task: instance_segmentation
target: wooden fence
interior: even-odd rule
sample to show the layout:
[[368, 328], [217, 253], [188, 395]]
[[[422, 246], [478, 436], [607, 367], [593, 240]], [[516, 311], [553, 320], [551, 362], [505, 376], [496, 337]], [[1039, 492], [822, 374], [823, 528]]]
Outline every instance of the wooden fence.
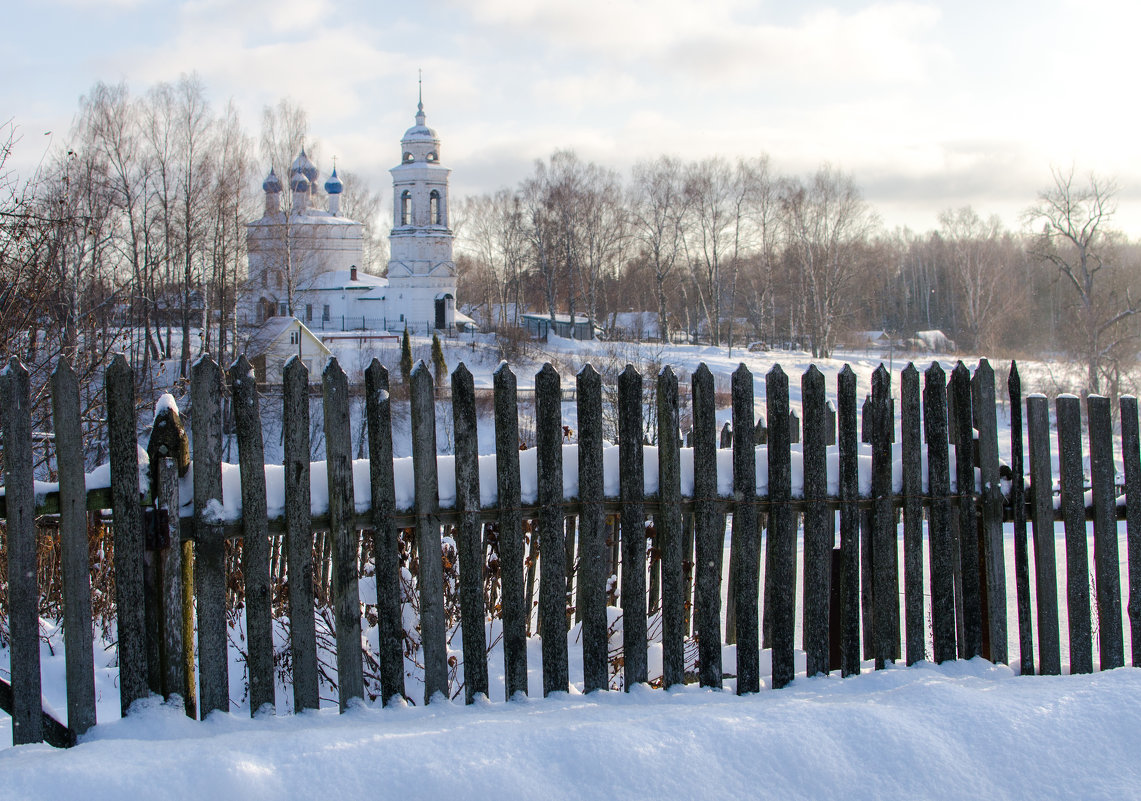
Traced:
[[[190, 714], [229, 709], [225, 540], [240, 537], [246, 607], [250, 709], [275, 706], [270, 567], [271, 540], [285, 533], [294, 709], [315, 708], [319, 702], [312, 543], [315, 530], [330, 538], [338, 695], [341, 708], [363, 695], [359, 562], [364, 536], [374, 552], [382, 700], [405, 696], [399, 533], [414, 530], [425, 702], [450, 693], [441, 551], [444, 526], [457, 543], [460, 618], [472, 622], [463, 635], [464, 698], [488, 693], [484, 575], [490, 523], [496, 528], [506, 697], [527, 692], [527, 636], [534, 568], [525, 569], [525, 528], [536, 533], [529, 556], [540, 554], [538, 604], [544, 694], [568, 690], [568, 608], [581, 620], [585, 691], [609, 687], [607, 583], [620, 574], [623, 687], [647, 681], [650, 607], [660, 611], [664, 687], [696, 678], [703, 686], [722, 687], [722, 639], [736, 642], [736, 692], [759, 691], [761, 647], [772, 648], [772, 687], [793, 681], [797, 591], [808, 676], [838, 668], [847, 677], [872, 657], [877, 668], [899, 659], [1009, 658], [1004, 523], [1012, 521], [1020, 669], [1023, 674], [1061, 672], [1054, 522], [1064, 521], [1071, 672], [1094, 669], [1086, 522], [1092, 518], [1099, 668], [1125, 664], [1117, 520], [1127, 520], [1132, 664], [1141, 664], [1141, 466], [1136, 399], [1120, 399], [1124, 500], [1119, 506], [1109, 399], [1087, 398], [1090, 503], [1086, 503], [1080, 399], [1063, 395], [1055, 401], [1061, 490], [1055, 505], [1047, 398], [1022, 398], [1014, 365], [1009, 380], [1012, 460], [1000, 466], [994, 372], [984, 359], [972, 375], [961, 362], [948, 377], [939, 365], [903, 370], [897, 398], [882, 364], [860, 409], [855, 372], [845, 366], [829, 403], [823, 374], [813, 366], [801, 378], [803, 426], [772, 423], [791, 419], [788, 375], [777, 365], [765, 376], [768, 428], [754, 424], [754, 377], [743, 364], [732, 377], [731, 492], [719, 492], [714, 376], [704, 364], [692, 375], [690, 450], [681, 449], [677, 375], [667, 366], [656, 379], [658, 493], [644, 493], [643, 377], [631, 366], [617, 378], [619, 494], [605, 494], [602, 377], [588, 365], [576, 377], [578, 497], [564, 498], [561, 377], [549, 364], [535, 377], [537, 493], [523, 503], [516, 376], [506, 364], [494, 373], [495, 505], [481, 508], [475, 396], [471, 374], [462, 364], [453, 372], [449, 396], [455, 431], [455, 505], [439, 507], [435, 387], [423, 363], [412, 372], [410, 394], [414, 507], [397, 508], [388, 374], [375, 360], [365, 373], [370, 502], [364, 514], [354, 508], [348, 381], [334, 358], [322, 374], [329, 502], [327, 516], [311, 514], [308, 370], [294, 358], [284, 370], [284, 515], [268, 519], [259, 393], [244, 356], [228, 372], [241, 470], [242, 516], [236, 524], [222, 515], [222, 371], [208, 356], [194, 364], [191, 381], [194, 518], [179, 522], [179, 477], [191, 461], [175, 410], [160, 408], [150, 437], [150, 479], [140, 481], [134, 376], [121, 356], [105, 370], [111, 492], [84, 487], [76, 378], [63, 361], [51, 383], [59, 491], [36, 497], [27, 372], [15, 358], [0, 376], [0, 423], [3, 427], [11, 669], [10, 693], [0, 695], [13, 717], [14, 742], [69, 742], [95, 723], [86, 512], [110, 506], [113, 519], [121, 710], [152, 693], [182, 695]], [[36, 571], [37, 515], [58, 515], [65, 593], [67, 726], [42, 713]], [[726, 517], [731, 516], [727, 606], [721, 609]], [[802, 491], [793, 496], [793, 443], [801, 434]], [[861, 457], [860, 440], [870, 445], [870, 486], [861, 493]], [[691, 631], [697, 647], [696, 676], [686, 671], [685, 645]], [[1023, 409], [1026, 413], [1029, 485], [1024, 484]], [[756, 472], [759, 453], [768, 472], [760, 495]], [[803, 536], [803, 571], [797, 578], [798, 536]], [[892, 486], [895, 460], [901, 461], [902, 487]], [[647, 520], [653, 522], [654, 548], [647, 550]]]

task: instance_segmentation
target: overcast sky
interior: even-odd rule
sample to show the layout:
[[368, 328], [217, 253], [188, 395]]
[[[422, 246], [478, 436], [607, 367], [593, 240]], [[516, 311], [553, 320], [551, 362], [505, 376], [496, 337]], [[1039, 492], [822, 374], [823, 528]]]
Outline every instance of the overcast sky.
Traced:
[[38, 160], [52, 131], [57, 144], [65, 137], [80, 98], [96, 80], [128, 82], [134, 92], [197, 70], [217, 109], [233, 98], [249, 131], [256, 134], [262, 107], [287, 96], [308, 109], [326, 173], [333, 154], [344, 169], [367, 176], [376, 190], [388, 185], [387, 169], [399, 161], [398, 139], [415, 114], [417, 69], [423, 69], [425, 111], [442, 138], [442, 162], [453, 168], [453, 196], [514, 185], [529, 172], [533, 161], [563, 147], [626, 173], [635, 160], [667, 152], [690, 160], [719, 154], [731, 158], [767, 153], [781, 173], [808, 174], [825, 160], [852, 173], [889, 228], [934, 229], [940, 209], [969, 204], [1018, 228], [1020, 213], [1050, 181], [1051, 165], [1114, 178], [1119, 188], [1118, 228], [1141, 237], [1141, 106], [1136, 99], [1141, 5], [1133, 0], [968, 0], [929, 2], [686, 0], [444, 0], [421, 2], [301, 0], [37, 0], [5, 9], [5, 79], [0, 84], [0, 123], [11, 117], [22, 136], [15, 162], [23, 171]]

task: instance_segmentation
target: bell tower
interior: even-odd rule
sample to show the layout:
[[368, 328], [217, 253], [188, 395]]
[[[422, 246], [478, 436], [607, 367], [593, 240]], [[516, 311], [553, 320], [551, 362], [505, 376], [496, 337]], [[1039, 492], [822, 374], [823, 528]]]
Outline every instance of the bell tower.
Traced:
[[390, 259], [387, 273], [390, 290], [390, 300], [407, 309], [406, 318], [417, 327], [426, 323], [437, 328], [450, 328], [454, 323], [456, 270], [453, 258], [453, 234], [448, 223], [449, 208], [448, 185], [449, 169], [441, 164], [440, 140], [435, 130], [428, 128], [421, 95], [413, 125], [402, 136], [400, 163], [390, 170], [393, 180], [393, 226], [390, 236]]

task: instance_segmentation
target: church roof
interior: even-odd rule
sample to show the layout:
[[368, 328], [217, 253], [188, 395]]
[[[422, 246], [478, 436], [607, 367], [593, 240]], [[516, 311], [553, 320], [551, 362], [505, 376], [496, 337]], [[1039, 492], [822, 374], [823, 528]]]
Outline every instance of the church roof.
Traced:
[[362, 291], [388, 287], [388, 279], [366, 273], [358, 268], [356, 272], [356, 280], [352, 279], [352, 270], [336, 270], [323, 272], [316, 276], [310, 284], [306, 287], [306, 291], [338, 291], [347, 289]]

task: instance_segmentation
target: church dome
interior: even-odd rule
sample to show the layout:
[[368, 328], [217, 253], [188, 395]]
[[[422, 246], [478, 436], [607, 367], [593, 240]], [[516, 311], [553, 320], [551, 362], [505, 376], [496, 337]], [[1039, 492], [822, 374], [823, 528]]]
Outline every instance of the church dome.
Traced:
[[313, 182], [319, 173], [317, 168], [308, 157], [303, 147], [300, 153], [291, 166], [291, 174], [302, 173], [308, 182]]
[[330, 195], [339, 194], [343, 192], [344, 185], [337, 175], [335, 166], [329, 180], [325, 181], [324, 188], [326, 193]]
[[418, 111], [415, 117], [416, 124], [405, 131], [402, 141], [406, 142], [410, 140], [433, 141], [439, 139], [436, 131], [425, 124], [426, 116], [423, 110], [423, 105], [421, 102], [418, 106]]
[[291, 181], [291, 189], [295, 192], [306, 192], [310, 191], [310, 183], [302, 173], [298, 172], [293, 174]]
[[272, 167], [271, 166], [271, 171], [262, 185], [263, 190], [267, 193], [280, 193], [283, 188], [279, 178], [276, 175]]

